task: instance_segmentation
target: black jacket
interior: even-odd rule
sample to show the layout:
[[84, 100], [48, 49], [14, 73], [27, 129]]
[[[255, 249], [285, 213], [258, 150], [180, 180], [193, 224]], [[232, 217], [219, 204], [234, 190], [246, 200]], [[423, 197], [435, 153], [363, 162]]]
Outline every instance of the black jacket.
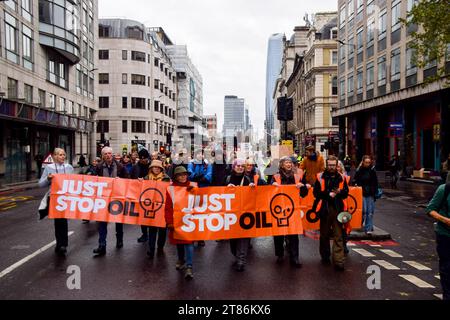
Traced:
[[[322, 200], [321, 212], [323, 213], [328, 212], [328, 206], [332, 206], [336, 208], [338, 212], [343, 211], [344, 205], [343, 200], [347, 198], [349, 190], [346, 180], [337, 172], [332, 176], [328, 171], [325, 171], [322, 176], [325, 182], [325, 189], [323, 192], [321, 189], [321, 184], [318, 178], [315, 183], [313, 193], [316, 200]], [[336, 189], [338, 189], [341, 191], [334, 197], [336, 198], [331, 198], [329, 193]], [[339, 189], [339, 185], [343, 180], [344, 184], [343, 189]]]
[[246, 176], [242, 174], [243, 175], [236, 175], [233, 171], [226, 179], [226, 185], [230, 184], [230, 183], [236, 186], [241, 186], [242, 179], [243, 181], [242, 187], [243, 186], [247, 186], [251, 183], [250, 179]]
[[370, 168], [360, 167], [356, 172], [353, 181], [354, 185], [362, 187], [364, 197], [370, 196], [374, 197], [377, 191], [378, 185], [378, 181], [376, 172], [374, 168]]
[[228, 175], [230, 175], [229, 169], [227, 164], [226, 163], [218, 164], [214, 163], [212, 166], [212, 181], [211, 186], [223, 186], [225, 185], [225, 181]]
[[133, 179], [143, 178], [148, 175], [149, 171], [149, 164], [145, 165], [142, 164], [138, 162], [137, 164], [133, 165], [132, 170], [131, 168], [130, 178]]

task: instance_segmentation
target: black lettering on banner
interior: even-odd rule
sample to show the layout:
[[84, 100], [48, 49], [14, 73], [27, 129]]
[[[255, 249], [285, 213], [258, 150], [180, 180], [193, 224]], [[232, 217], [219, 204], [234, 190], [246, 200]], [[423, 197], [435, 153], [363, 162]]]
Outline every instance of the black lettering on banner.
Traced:
[[164, 197], [162, 193], [158, 189], [154, 188], [148, 188], [142, 192], [140, 196], [139, 201], [141, 207], [144, 211], [144, 217], [154, 219], [157, 211], [161, 209], [164, 203]]
[[[242, 229], [247, 230], [252, 229], [255, 223], [255, 218], [252, 213], [246, 212], [240, 216], [239, 223]], [[246, 223], [246, 218], [249, 218], [249, 223]]]
[[[311, 209], [307, 211], [306, 216], [307, 221], [311, 223], [315, 223], [320, 220], [318, 213], [316, 212], [312, 209]], [[314, 218], [311, 217], [314, 215]]]
[[[123, 203], [118, 200], [114, 200], [109, 203], [108, 210], [110, 214], [114, 215], [118, 215], [122, 213], [124, 208]], [[117, 209], [114, 209], [114, 206], [117, 206]]]

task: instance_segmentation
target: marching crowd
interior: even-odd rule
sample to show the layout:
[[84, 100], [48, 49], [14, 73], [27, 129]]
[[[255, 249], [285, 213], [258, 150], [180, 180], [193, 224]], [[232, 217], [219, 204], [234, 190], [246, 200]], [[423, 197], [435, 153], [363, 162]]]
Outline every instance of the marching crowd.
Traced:
[[[144, 148], [129, 155], [113, 154], [112, 148], [104, 147], [101, 152], [101, 158], [95, 158], [84, 173], [97, 176], [166, 181], [175, 186], [188, 188], [214, 186], [249, 186], [255, 188], [259, 185], [297, 185], [300, 197], [305, 197], [312, 188], [315, 199], [313, 209], [320, 218], [320, 239], [319, 250], [322, 264], [333, 264], [337, 271], [344, 271], [345, 257], [348, 252], [346, 247], [347, 223], [338, 219], [339, 213], [347, 211], [346, 199], [348, 195], [350, 185], [362, 187], [363, 197], [363, 229], [369, 235], [374, 232], [373, 219], [376, 200], [379, 196], [379, 187], [372, 157], [365, 154], [352, 179], [349, 175], [350, 169], [348, 156], [341, 162], [336, 156], [329, 156], [325, 159], [313, 146], [307, 146], [303, 157], [295, 155], [271, 161], [263, 168], [259, 168], [252, 158], [241, 159], [234, 155], [230, 162], [225, 161], [225, 155], [220, 149], [211, 153], [213, 159], [205, 160], [204, 150], [197, 150], [191, 161], [186, 151], [180, 151], [172, 156], [155, 152], [151, 154]], [[182, 241], [174, 238], [173, 213], [172, 199], [169, 192], [166, 196], [165, 217], [167, 228], [141, 226], [142, 235], [136, 240], [140, 243], [148, 243], [148, 257], [153, 258], [156, 252], [164, 251], [168, 230], [169, 241], [176, 246], [178, 258], [175, 269], [184, 270], [186, 279], [193, 279], [193, 269], [194, 241]], [[285, 248], [288, 252], [290, 264], [298, 269], [302, 266], [299, 255], [299, 235], [274, 236], [276, 263], [283, 263]], [[54, 163], [46, 166], [39, 182], [40, 187], [49, 187], [53, 176], [60, 173], [73, 173], [73, 167], [65, 162], [66, 155], [64, 149], [56, 148], [53, 155]], [[238, 271], [245, 271], [247, 252], [252, 247], [250, 238], [230, 239], [230, 249], [235, 258], [234, 268]], [[54, 219], [56, 243], [55, 252], [59, 255], [66, 255], [68, 242], [68, 223], [66, 219]], [[106, 255], [107, 222], [98, 222], [99, 242], [93, 253], [97, 256]], [[115, 223], [117, 249], [123, 248], [123, 224]], [[429, 210], [441, 224], [448, 226], [449, 221], [440, 219], [447, 214], [435, 206]], [[444, 280], [448, 281], [448, 260], [445, 260]], [[449, 229], [444, 228], [446, 235], [445, 242], [450, 238]], [[41, 207], [45, 207], [48, 197], [41, 202]], [[205, 241], [199, 241], [197, 246], [205, 246]], [[334, 243], [330, 247], [330, 239]]]

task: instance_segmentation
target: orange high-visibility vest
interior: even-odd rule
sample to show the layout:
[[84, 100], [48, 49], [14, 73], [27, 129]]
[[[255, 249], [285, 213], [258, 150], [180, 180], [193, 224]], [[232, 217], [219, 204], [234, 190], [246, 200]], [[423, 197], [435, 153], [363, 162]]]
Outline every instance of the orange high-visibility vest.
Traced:
[[[321, 186], [321, 190], [322, 192], [325, 191], [325, 179], [322, 178], [323, 173], [319, 173], [318, 175], [317, 173], [317, 179], [319, 182]], [[344, 181], [347, 179], [343, 175], [339, 173], [341, 175], [342, 179], [342, 180], [339, 184], [339, 188], [341, 191], [344, 187]], [[322, 202], [322, 200], [320, 200], [316, 208], [316, 212], [319, 212], [321, 208]], [[344, 206], [343, 211], [347, 211], [347, 203], [344, 199], [343, 204]]]
[[[303, 177], [303, 172], [300, 173], [302, 174], [294, 174], [295, 183], [296, 185], [300, 183], [302, 181]], [[281, 186], [281, 175], [279, 174], [275, 174], [273, 177], [279, 186], [280, 184]]]
[[259, 175], [255, 174], [253, 179], [254, 181], [253, 182], [255, 185], [256, 187], [258, 185], [259, 177]]

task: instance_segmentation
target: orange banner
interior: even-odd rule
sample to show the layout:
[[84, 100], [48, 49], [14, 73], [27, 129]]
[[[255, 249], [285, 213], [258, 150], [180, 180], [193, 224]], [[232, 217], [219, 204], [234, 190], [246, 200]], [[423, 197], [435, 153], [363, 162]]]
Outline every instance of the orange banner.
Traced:
[[[347, 206], [347, 211], [352, 214], [352, 218], [350, 221], [350, 227], [356, 229], [361, 228], [362, 224], [362, 207], [363, 203], [362, 196], [362, 187], [349, 187], [349, 195], [346, 200]], [[312, 210], [315, 199], [313, 195], [313, 191], [311, 187], [307, 196], [301, 200], [301, 209], [304, 214], [302, 220], [304, 229], [309, 230], [320, 230], [320, 220], [316, 212]]]
[[58, 174], [53, 177], [51, 187], [49, 214], [49, 218], [85, 219], [90, 220], [162, 227], [166, 226], [164, 215], [166, 189], [169, 183], [144, 180], [143, 181], [117, 178], [111, 178], [83, 175], [74, 175]]
[[206, 240], [261, 237], [278, 235], [297, 234], [303, 234], [303, 229], [300, 208], [299, 190], [294, 186], [260, 186], [256, 187], [218, 187], [196, 188], [189, 192], [185, 188], [171, 187], [174, 200], [174, 226], [175, 230], [174, 237], [183, 240]]

